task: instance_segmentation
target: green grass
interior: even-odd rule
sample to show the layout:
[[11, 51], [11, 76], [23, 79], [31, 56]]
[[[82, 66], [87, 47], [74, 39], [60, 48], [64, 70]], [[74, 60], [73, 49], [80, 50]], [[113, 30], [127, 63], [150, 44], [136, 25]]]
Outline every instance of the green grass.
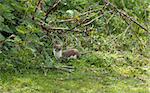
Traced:
[[[150, 74], [150, 68], [143, 68], [146, 66], [150, 67], [149, 66], [149, 59], [147, 58], [138, 59], [136, 59], [140, 57], [135, 57], [135, 55], [120, 55], [105, 53], [98, 53], [90, 55], [84, 57], [79, 60], [73, 60], [65, 64], [72, 65], [76, 68], [74, 72], [70, 73], [62, 71], [55, 70], [51, 71], [53, 70], [48, 71], [47, 75], [46, 77], [42, 71], [30, 70], [28, 72], [20, 73], [10, 73], [8, 72], [4, 73], [0, 73], [0, 93], [150, 93], [150, 82], [149, 78]], [[127, 62], [131, 59], [132, 64]], [[142, 63], [144, 63], [147, 65], [138, 65]], [[121, 56], [126, 56], [122, 59]], [[129, 57], [128, 60], [126, 60], [126, 57]]]

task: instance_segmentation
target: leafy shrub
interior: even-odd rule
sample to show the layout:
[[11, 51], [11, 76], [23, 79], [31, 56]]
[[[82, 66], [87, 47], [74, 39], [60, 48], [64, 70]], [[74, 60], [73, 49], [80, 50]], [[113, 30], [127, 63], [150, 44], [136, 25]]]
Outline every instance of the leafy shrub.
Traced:
[[[0, 3], [0, 49], [0, 68], [5, 69], [11, 69], [18, 68], [16, 69], [24, 68], [28, 68], [36, 66], [43, 64], [51, 66], [54, 61], [53, 59], [52, 48], [53, 41], [56, 39], [64, 43], [64, 47], [71, 46], [71, 45], [76, 47], [83, 51], [95, 51], [109, 52], [114, 53], [120, 51], [120, 52], [129, 51], [142, 54], [147, 56], [147, 50], [149, 50], [149, 38], [148, 34], [137, 25], [126, 18], [123, 18], [113, 7], [104, 5], [103, 0], [92, 0], [94, 1], [88, 0], [62, 0], [62, 2], [50, 12], [46, 21], [44, 20], [48, 10], [50, 6], [51, 7], [56, 3], [55, 0], [44, 0], [42, 3], [40, 8], [35, 11], [37, 7], [38, 0], [31, 0], [27, 1], [17, 0], [2, 0]], [[127, 14], [137, 20], [142, 25], [146, 24], [149, 20], [149, 12], [150, 12], [148, 8], [149, 4], [148, 0], [143, 1], [139, 0], [121, 0], [123, 1], [115, 0], [110, 0], [111, 3], [115, 5], [118, 10], [120, 9], [124, 10]], [[103, 55], [99, 58], [92, 56], [83, 60], [88, 62], [99, 67], [105, 66], [107, 62], [113, 63], [115, 61], [110, 59], [106, 61], [107, 57]], [[85, 14], [87, 11], [91, 11], [94, 10], [98, 10], [95, 12]], [[149, 27], [147, 24], [146, 26], [147, 30]], [[47, 29], [53, 27], [56, 29]], [[10, 36], [15, 35], [13, 39]], [[75, 33], [74, 30], [80, 31]], [[44, 21], [44, 29], [42, 22]], [[73, 21], [68, 21], [69, 18]], [[92, 60], [97, 60], [93, 63]], [[54, 30], [58, 29], [59, 31]]]

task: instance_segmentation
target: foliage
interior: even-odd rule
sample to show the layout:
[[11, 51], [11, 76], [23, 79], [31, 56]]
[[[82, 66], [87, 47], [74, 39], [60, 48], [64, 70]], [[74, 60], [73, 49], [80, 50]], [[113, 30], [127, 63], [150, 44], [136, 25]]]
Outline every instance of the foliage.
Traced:
[[[141, 24], [147, 29], [149, 29], [149, 25], [147, 25], [150, 19], [149, 12], [150, 12], [149, 5], [149, 1], [147, 0], [141, 1], [143, 0], [110, 0], [111, 3], [115, 5], [115, 8], [111, 6], [106, 6], [103, 2], [103, 0], [62, 0], [59, 5], [55, 7], [50, 11], [50, 15], [48, 12], [51, 7], [56, 4], [56, 0], [44, 0], [38, 5], [39, 0], [2, 0], [0, 3], [0, 50], [0, 68], [5, 71], [7, 70], [18, 71], [24, 69], [35, 68], [42, 65], [51, 66], [55, 63], [55, 60], [52, 53], [52, 44], [56, 39], [63, 43], [64, 48], [72, 46], [76, 47], [82, 51], [99, 51], [111, 53], [116, 53], [132, 52], [136, 55], [140, 54], [148, 58], [150, 44], [149, 43], [150, 38], [149, 33], [142, 29], [128, 18], [121, 15], [117, 10], [124, 10], [124, 12], [132, 18], [136, 20]], [[106, 65], [98, 63], [107, 61], [102, 58], [106, 56], [101, 56], [101, 58], [91, 57], [91, 59], [86, 58], [82, 59], [83, 63], [85, 61], [97, 60], [96, 63], [90, 63], [91, 65], [95, 65], [99, 67], [102, 67]], [[113, 60], [109, 60], [111, 64], [114, 62], [114, 58]], [[46, 14], [48, 14], [47, 20], [43, 20], [46, 18]], [[90, 11], [92, 13], [86, 13]]]
[[[150, 26], [148, 25], [150, 21], [150, 9], [149, 0], [0, 0], [0, 71], [0, 92], [29, 93], [33, 92], [40, 93], [58, 92], [63, 93], [67, 92], [88, 93], [86, 92], [93, 93], [101, 92], [108, 93], [125, 92], [132, 93], [149, 93], [150, 61], [150, 38], [149, 33]], [[91, 52], [84, 55], [79, 59], [75, 60], [70, 60], [63, 63], [58, 63], [53, 56], [52, 47], [55, 40], [57, 40], [63, 43], [63, 48], [73, 47], [78, 49], [82, 52]], [[65, 65], [75, 67], [71, 73], [66, 73], [62, 70], [56, 69], [47, 70], [45, 67], [60, 67], [67, 66]], [[104, 2], [102, 1], [110, 1], [110, 3]], [[46, 72], [47, 76], [43, 76]]]

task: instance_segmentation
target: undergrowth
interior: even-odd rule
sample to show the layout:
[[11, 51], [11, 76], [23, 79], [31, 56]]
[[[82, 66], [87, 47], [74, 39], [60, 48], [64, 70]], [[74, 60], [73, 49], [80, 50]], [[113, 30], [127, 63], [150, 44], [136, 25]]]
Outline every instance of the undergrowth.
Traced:
[[[149, 0], [79, 0], [0, 0], [0, 71], [0, 93], [76, 93], [150, 93], [150, 80], [150, 31], [149, 33], [150, 9]], [[82, 56], [76, 60], [71, 60], [58, 63], [54, 57], [52, 51], [54, 42], [57, 40], [63, 44], [64, 51], [68, 47], [77, 48], [81, 52], [93, 52]], [[66, 68], [62, 68], [69, 66], [73, 69]]]
[[62, 65], [62, 66], [66, 65], [73, 66], [75, 70], [70, 73], [66, 72], [62, 70], [56, 70], [58, 69], [48, 71], [46, 77], [42, 69], [33, 69], [22, 72], [14, 73], [4, 72], [6, 73], [0, 73], [0, 92], [3, 93], [7, 92], [14, 93], [33, 93], [31, 92], [38, 93], [88, 93], [114, 93], [118, 92], [125, 93], [149, 93], [149, 89], [150, 85], [149, 84], [150, 70], [149, 65], [150, 67], [149, 61], [150, 59], [140, 55], [135, 55], [131, 53], [118, 54], [114, 54], [107, 52], [95, 52], [92, 54], [88, 54], [81, 57], [80, 59], [76, 60], [70, 60], [69, 62], [65, 63], [58, 63]]

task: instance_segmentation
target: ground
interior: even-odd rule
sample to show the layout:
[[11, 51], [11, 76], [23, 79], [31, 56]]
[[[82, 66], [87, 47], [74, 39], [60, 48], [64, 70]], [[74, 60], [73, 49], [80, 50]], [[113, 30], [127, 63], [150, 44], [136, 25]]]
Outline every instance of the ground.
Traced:
[[[89, 55], [89, 56], [82, 58], [78, 60], [73, 60], [69, 62], [71, 63], [65, 63], [65, 65], [71, 65], [75, 68], [74, 69], [71, 73], [59, 70], [49, 70], [46, 76], [43, 72], [44, 71], [34, 70], [29, 70], [22, 73], [12, 73], [8, 72], [4, 73], [0, 73], [0, 93], [150, 93], [150, 80], [149, 75], [150, 77], [149, 59], [143, 57], [140, 62], [139, 59], [137, 59], [139, 65], [141, 61], [147, 65], [140, 65], [140, 67], [138, 67], [137, 63], [133, 62], [137, 62], [135, 58], [136, 58], [135, 55], [126, 55], [126, 57], [130, 57], [125, 60], [127, 58], [123, 58], [120, 56], [125, 56], [125, 53], [124, 55], [120, 55], [112, 54], [106, 55], [109, 53], [103, 53], [101, 54]], [[132, 59], [132, 64], [128, 63], [130, 59], [131, 57]]]

